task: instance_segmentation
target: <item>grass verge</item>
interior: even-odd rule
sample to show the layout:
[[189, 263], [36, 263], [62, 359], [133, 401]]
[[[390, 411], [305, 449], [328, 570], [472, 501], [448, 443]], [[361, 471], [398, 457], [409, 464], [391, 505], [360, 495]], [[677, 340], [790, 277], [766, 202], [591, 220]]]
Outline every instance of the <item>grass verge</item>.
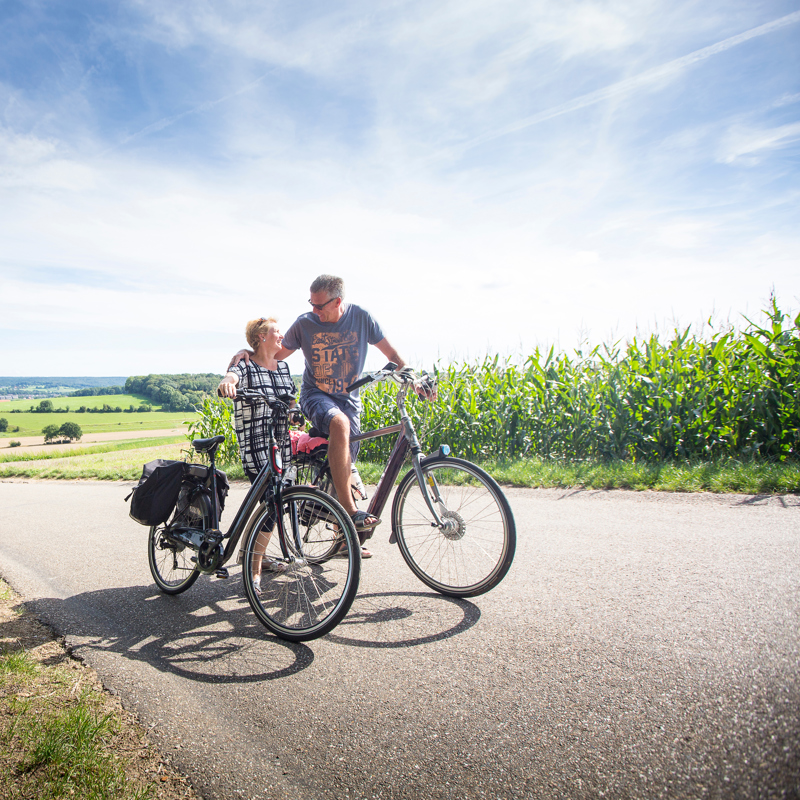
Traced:
[[[759, 460], [716, 459], [707, 461], [665, 462], [653, 463], [633, 462], [564, 461], [530, 458], [511, 461], [484, 462], [481, 466], [501, 483], [521, 487], [619, 489], [692, 492], [706, 491], [757, 494], [777, 494], [800, 493], [800, 463]], [[187, 459], [188, 440], [179, 437], [153, 444], [151, 440], [86, 448], [81, 453], [68, 455], [49, 454], [45, 457], [0, 462], [0, 478], [138, 480], [143, 464], [156, 458]], [[359, 461], [358, 467], [365, 483], [377, 484], [385, 464]], [[224, 468], [231, 480], [244, 480], [241, 464], [234, 464]], [[197, 461], [193, 454], [188, 460]]]
[[135, 439], [92, 445], [80, 446], [70, 450], [62, 451], [54, 451], [50, 453], [20, 453], [0, 454], [0, 463], [39, 461], [64, 458], [102, 453], [114, 452], [187, 442], [185, 436], [175, 436], [171, 437], [159, 437]]
[[93, 670], [70, 658], [48, 629], [27, 612], [7, 585], [0, 580], [0, 764], [0, 800], [32, 800], [75, 797], [90, 800], [125, 800], [197, 798], [185, 778], [174, 771], [149, 743], [145, 732], [132, 716], [124, 711], [117, 700], [103, 690]]
[[8, 462], [0, 463], [0, 478], [13, 477], [20, 478], [53, 479], [137, 480], [141, 477], [142, 465], [156, 458], [175, 459], [183, 459], [182, 451], [188, 446], [187, 440], [179, 438], [175, 443], [155, 445], [73, 456], [65, 456], [19, 462]]
[[[593, 489], [618, 489], [684, 492], [702, 492], [760, 494], [777, 494], [800, 493], [800, 462], [777, 463], [761, 460], [718, 459], [700, 462], [689, 461], [685, 462], [635, 463], [618, 461], [609, 463], [592, 461], [572, 462], [532, 458], [509, 461], [485, 462], [480, 465], [500, 483], [519, 487], [560, 488], [583, 487]], [[384, 464], [359, 463], [359, 472], [365, 482], [375, 484], [380, 477]]]
[[619, 489], [688, 492], [732, 492], [750, 494], [783, 494], [800, 492], [800, 462], [777, 463], [764, 460], [741, 460], [726, 458], [702, 461], [644, 463], [618, 462], [564, 462], [552, 460], [534, 459], [483, 464], [484, 468], [500, 482], [523, 487], [584, 487], [594, 489]]

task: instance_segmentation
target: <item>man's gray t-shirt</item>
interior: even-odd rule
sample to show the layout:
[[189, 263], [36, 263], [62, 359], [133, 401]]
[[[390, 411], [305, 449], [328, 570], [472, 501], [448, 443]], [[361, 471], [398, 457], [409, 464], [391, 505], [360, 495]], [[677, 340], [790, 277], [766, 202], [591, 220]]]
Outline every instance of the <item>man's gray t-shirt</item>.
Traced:
[[368, 347], [382, 341], [384, 335], [379, 325], [369, 312], [355, 304], [347, 304], [346, 309], [339, 321], [330, 323], [321, 322], [316, 314], [309, 312], [300, 316], [290, 327], [283, 338], [283, 346], [291, 350], [302, 349], [305, 357], [305, 366], [302, 385], [302, 395], [317, 391], [323, 391], [360, 411], [360, 403], [356, 392], [352, 395], [345, 392], [345, 388], [359, 378], [365, 364]]

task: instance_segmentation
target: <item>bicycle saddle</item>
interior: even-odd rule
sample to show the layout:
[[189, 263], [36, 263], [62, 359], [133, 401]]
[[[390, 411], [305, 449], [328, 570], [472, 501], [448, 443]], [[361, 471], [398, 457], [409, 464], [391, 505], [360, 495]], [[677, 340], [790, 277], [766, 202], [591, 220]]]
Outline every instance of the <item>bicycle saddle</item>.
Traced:
[[197, 439], [193, 440], [192, 445], [197, 451], [204, 452], [209, 452], [216, 449], [220, 443], [221, 443], [225, 440], [225, 436], [221, 435], [205, 439]]

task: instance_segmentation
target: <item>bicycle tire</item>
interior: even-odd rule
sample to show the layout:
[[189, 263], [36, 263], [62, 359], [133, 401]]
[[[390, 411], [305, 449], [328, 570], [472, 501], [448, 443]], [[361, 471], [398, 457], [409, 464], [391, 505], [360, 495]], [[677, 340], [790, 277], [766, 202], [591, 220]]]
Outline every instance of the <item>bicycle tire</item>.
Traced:
[[[338, 497], [333, 482], [327, 457], [327, 446], [323, 445], [317, 448], [309, 455], [304, 455], [302, 459], [296, 462], [298, 467], [297, 476], [297, 483], [314, 486], [338, 501]], [[333, 556], [336, 550], [336, 546], [332, 546], [329, 550], [318, 554], [313, 557], [318, 563], [322, 563]], [[304, 519], [310, 514], [316, 513], [313, 505], [307, 504], [302, 513]]]
[[402, 556], [414, 574], [429, 587], [445, 595], [464, 598], [477, 596], [494, 588], [506, 575], [513, 560], [516, 544], [516, 527], [510, 505], [496, 481], [479, 467], [462, 459], [439, 456], [432, 456], [422, 461], [423, 475], [434, 478], [444, 504], [437, 509], [441, 516], [452, 521], [453, 528], [446, 533], [436, 526], [413, 470], [406, 474], [398, 487], [392, 507], [392, 525]]
[[178, 544], [169, 539], [163, 526], [152, 526], [150, 530], [148, 541], [148, 560], [151, 573], [159, 589], [165, 594], [174, 595], [184, 592], [194, 584], [200, 574], [196, 564], [191, 558], [195, 555], [194, 551], [184, 545]]
[[[277, 529], [273, 529], [265, 545], [261, 528], [274, 525], [276, 510], [274, 505], [264, 511], [252, 526], [245, 547], [242, 569], [246, 596], [255, 615], [267, 629], [282, 639], [295, 642], [306, 641], [325, 635], [333, 629], [349, 611], [358, 589], [361, 561], [360, 545], [351, 519], [338, 502], [317, 488], [306, 486], [293, 486], [283, 491], [280, 511], [286, 535], [282, 538]], [[263, 549], [260, 583], [254, 579], [253, 569]], [[320, 558], [320, 554], [330, 552], [334, 541], [340, 550], [336, 557]], [[304, 518], [303, 513], [311, 504], [319, 513]], [[280, 571], [267, 569], [267, 562], [281, 564]]]
[[196, 562], [196, 551], [189, 547], [176, 541], [169, 536], [169, 528], [174, 524], [206, 530], [210, 523], [210, 509], [208, 498], [191, 483], [185, 481], [182, 485], [178, 503], [169, 526], [151, 526], [148, 541], [148, 561], [151, 573], [159, 589], [166, 594], [175, 595], [184, 592], [194, 584], [200, 574]]

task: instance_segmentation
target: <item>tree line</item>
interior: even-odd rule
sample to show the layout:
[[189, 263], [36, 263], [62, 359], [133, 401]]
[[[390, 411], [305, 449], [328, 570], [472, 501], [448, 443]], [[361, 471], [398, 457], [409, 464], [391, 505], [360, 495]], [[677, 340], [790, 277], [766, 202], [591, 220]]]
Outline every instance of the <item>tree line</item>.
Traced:
[[[75, 413], [118, 413], [149, 412], [153, 410], [151, 405], [147, 403], [143, 403], [137, 407], [132, 404], [124, 410], [121, 406], [112, 406], [105, 402], [101, 407], [88, 407], [84, 405], [74, 409]], [[31, 405], [27, 413], [68, 413], [72, 410], [69, 405], [63, 407], [56, 407], [50, 399], [45, 400], [41, 400], [37, 406]], [[20, 409], [10, 409], [7, 413], [25, 413]]]
[[121, 386], [111, 386], [109, 387], [92, 387], [82, 388], [72, 392], [67, 396], [74, 397], [111, 395], [120, 394], [126, 394], [125, 387]]
[[216, 396], [216, 389], [223, 376], [213, 373], [204, 374], [151, 374], [144, 376], [132, 376], [127, 378], [124, 389], [126, 393], [144, 395], [149, 398], [153, 404], [160, 404], [165, 411], [194, 411], [196, 406], [200, 406], [207, 397]]
[[[137, 407], [131, 406], [127, 408], [104, 403], [102, 407], [95, 408], [83, 405], [73, 410], [78, 413], [149, 412], [156, 406], [161, 406], [162, 411], [183, 412], [192, 412], [208, 398], [216, 396], [216, 389], [223, 376], [213, 373], [187, 374], [151, 374], [144, 376], [132, 376], [127, 378], [124, 386], [92, 387], [82, 388], [70, 393], [67, 397], [110, 396], [124, 394], [144, 395], [148, 400]], [[36, 405], [31, 405], [28, 411], [34, 413], [66, 413], [70, 411], [70, 406], [56, 407], [51, 399], [42, 400]], [[19, 409], [9, 409], [9, 413], [24, 413]]]

